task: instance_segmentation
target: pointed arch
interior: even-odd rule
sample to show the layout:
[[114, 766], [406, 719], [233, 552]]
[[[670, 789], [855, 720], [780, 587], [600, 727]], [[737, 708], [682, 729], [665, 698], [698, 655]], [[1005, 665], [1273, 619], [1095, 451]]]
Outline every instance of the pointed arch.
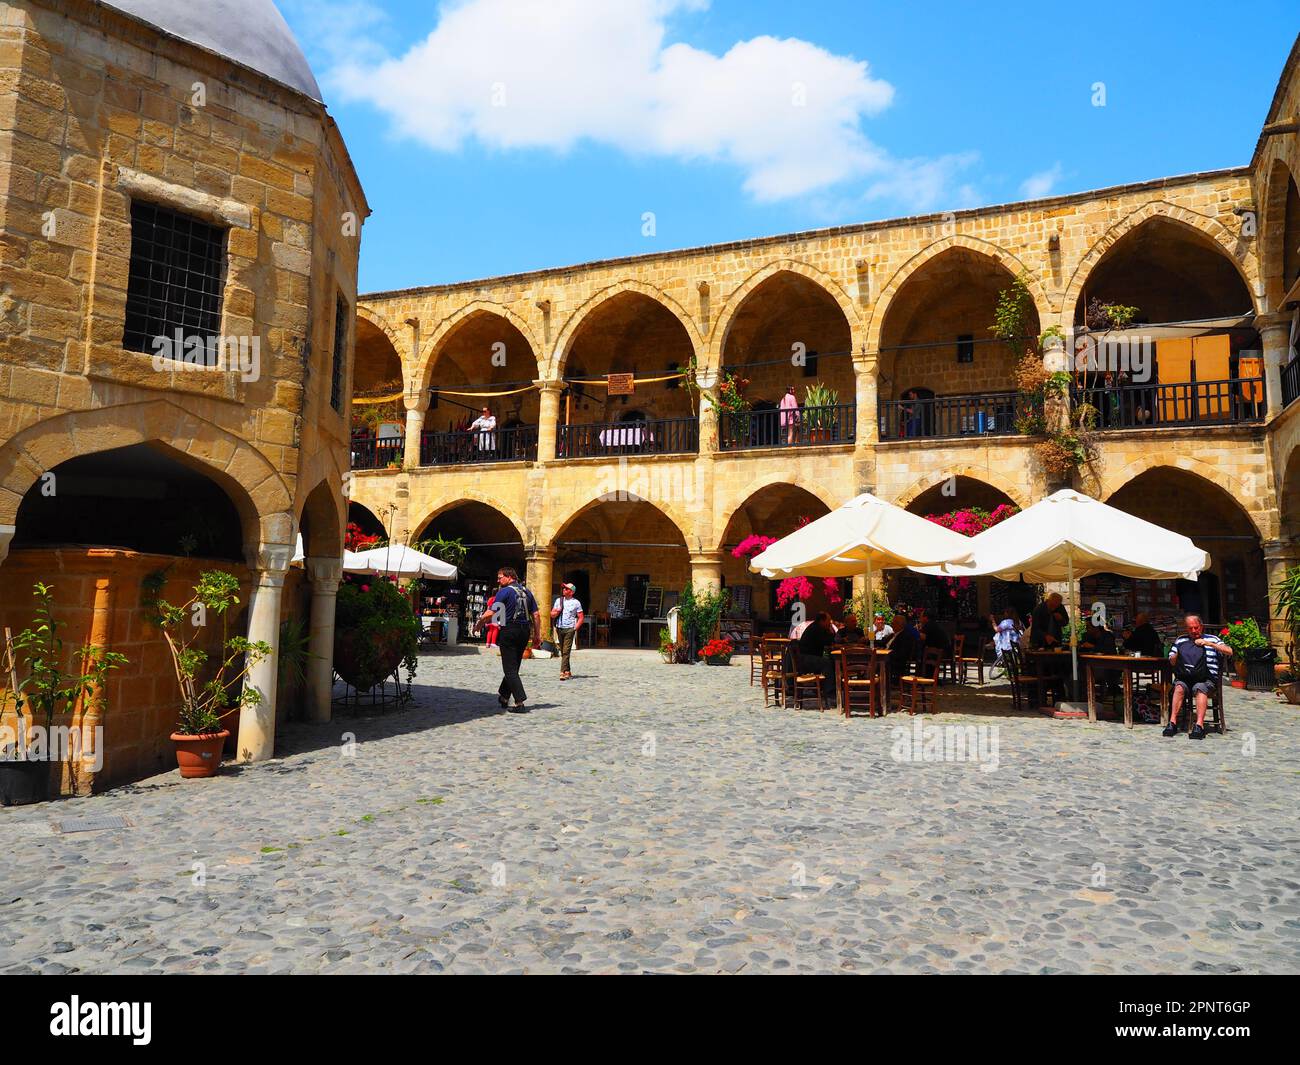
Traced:
[[1013, 277], [1024, 276], [1034, 301], [1041, 325], [1050, 322], [1054, 314], [1051, 303], [1038, 278], [1017, 256], [1001, 246], [985, 240], [963, 234], [953, 234], [929, 245], [911, 257], [897, 269], [873, 302], [871, 316], [866, 335], [866, 350], [873, 356], [878, 353], [884, 325], [895, 297], [906, 282], [921, 271], [933, 260], [955, 249], [965, 249], [990, 260], [994, 264], [1007, 270]]
[[798, 275], [812, 282], [833, 299], [842, 312], [849, 327], [855, 362], [862, 342], [862, 322], [857, 307], [842, 286], [829, 275], [806, 262], [787, 258], [771, 262], [750, 274], [729, 296], [715, 318], [707, 346], [707, 358], [702, 361], [702, 367], [715, 374], [720, 369], [728, 335], [737, 315], [750, 295], [767, 281], [783, 273]]
[[559, 539], [561, 533], [575, 520], [588, 511], [610, 502], [644, 502], [656, 509], [672, 524], [682, 538], [687, 550], [697, 553], [700, 549], [700, 542], [693, 525], [679, 508], [668, 502], [637, 496], [627, 492], [619, 492], [611, 499], [609, 493], [595, 495], [571, 510], [560, 520], [551, 522], [544, 526], [544, 534], [539, 537], [539, 544], [552, 545]]
[[1027, 508], [1033, 502], [1021, 486], [996, 475], [991, 470], [962, 465], [940, 474], [928, 473], [919, 478], [895, 498], [894, 503], [898, 506], [906, 509], [927, 492], [941, 485], [951, 477], [968, 479], [979, 482], [1004, 495], [1021, 509]]
[[410, 359], [409, 342], [402, 339], [401, 335], [392, 325], [386, 316], [376, 308], [357, 301], [355, 312], [357, 317], [365, 320], [383, 333], [392, 345], [403, 365], [407, 365]]
[[672, 314], [684, 328], [698, 361], [704, 349], [704, 341], [693, 318], [678, 301], [656, 287], [634, 279], [625, 279], [600, 290], [587, 299], [571, 313], [557, 336], [554, 347], [547, 360], [545, 375], [548, 379], [557, 380], [562, 377], [573, 342], [584, 322], [610, 300], [625, 293], [637, 293], [657, 302]]
[[1233, 492], [1233, 486], [1225, 484], [1225, 476], [1222, 468], [1185, 453], [1172, 454], [1166, 450], [1156, 454], [1145, 455], [1134, 460], [1111, 474], [1103, 475], [1100, 498], [1107, 503], [1120, 491], [1143, 474], [1164, 468], [1190, 474], [1202, 481], [1217, 495], [1247, 518], [1261, 539], [1271, 539], [1277, 536], [1275, 511], [1248, 510], [1240, 501], [1246, 492]]
[[496, 316], [506, 321], [522, 335], [540, 374], [544, 361], [540, 346], [532, 329], [528, 322], [504, 304], [484, 299], [476, 299], [458, 308], [438, 322], [427, 339], [422, 342], [422, 349], [411, 372], [411, 392], [421, 392], [430, 387], [438, 356], [448, 340], [460, 326], [471, 319], [484, 315]]
[[[1296, 242], [1291, 239], [1300, 229], [1300, 218], [1289, 217], [1288, 205], [1299, 206], [1296, 202], [1297, 187], [1294, 175], [1286, 161], [1275, 157], [1268, 169], [1266, 182], [1261, 199], [1262, 207], [1259, 234], [1261, 242], [1261, 268], [1268, 309], [1278, 312], [1289, 288], [1286, 275], [1288, 244], [1292, 255], [1296, 255]], [[1288, 235], [1288, 222], [1292, 224]]]
[[837, 500], [821, 480], [811, 480], [805, 483], [799, 483], [792, 479], [789, 472], [776, 471], [761, 475], [750, 482], [741, 490], [729, 498], [734, 501], [726, 504], [722, 513], [713, 524], [715, 531], [712, 544], [705, 549], [713, 551], [720, 550], [725, 540], [728, 528], [732, 520], [754, 497], [768, 488], [781, 487], [801, 490], [814, 498], [830, 511], [837, 509], [845, 500]]
[[138, 444], [160, 445], [170, 455], [216, 482], [230, 498], [240, 515], [246, 545], [294, 543], [294, 511], [291, 494], [276, 468], [260, 451], [238, 436], [166, 399], [160, 399], [69, 412], [32, 424], [0, 446], [0, 525], [13, 525], [24, 493], [39, 476], [71, 458]]
[[429, 508], [421, 520], [411, 525], [411, 538], [414, 539], [441, 515], [467, 503], [478, 503], [495, 511], [513, 527], [522, 545], [526, 548], [530, 545], [527, 525], [519, 514], [499, 500], [487, 494], [471, 489], [458, 489], [456, 495], [436, 504]]
[[1076, 267], [1067, 286], [1059, 311], [1058, 326], [1067, 331], [1073, 328], [1075, 311], [1081, 293], [1091, 274], [1110, 250], [1124, 237], [1150, 221], [1159, 219], [1174, 223], [1192, 232], [1203, 244], [1207, 239], [1233, 265], [1242, 279], [1255, 311], [1260, 312], [1263, 293], [1257, 258], [1246, 239], [1234, 236], [1220, 221], [1164, 201], [1152, 201], [1135, 210], [1112, 226], [1094, 242]]

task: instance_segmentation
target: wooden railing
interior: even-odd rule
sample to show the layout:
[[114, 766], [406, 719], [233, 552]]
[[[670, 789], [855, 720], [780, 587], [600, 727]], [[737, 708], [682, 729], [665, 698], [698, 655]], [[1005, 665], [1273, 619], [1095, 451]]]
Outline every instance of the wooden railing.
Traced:
[[420, 466], [458, 465], [514, 461], [535, 461], [537, 457], [538, 426], [534, 425], [522, 425], [488, 431], [426, 431], [421, 434]]
[[719, 420], [719, 446], [721, 450], [731, 450], [791, 446], [809, 446], [852, 443], [855, 438], [855, 407], [852, 403], [815, 407], [802, 406], [794, 410], [754, 410], [742, 412], [723, 411]]
[[582, 458], [627, 455], [666, 454], [692, 454], [698, 451], [699, 427], [698, 418], [691, 417], [632, 422], [579, 423], [560, 426], [557, 436], [557, 458]]
[[1239, 377], [1229, 379], [1162, 384], [1130, 385], [1077, 389], [1072, 394], [1076, 413], [1080, 404], [1086, 403], [1096, 409], [1096, 430], [1111, 430], [1170, 426], [1236, 424], [1262, 420], [1266, 411], [1265, 383], [1262, 377]]
[[394, 463], [401, 466], [404, 450], [404, 440], [400, 437], [377, 438], [373, 433], [354, 433], [351, 437], [351, 468], [360, 470], [379, 469], [385, 468]]
[[1015, 392], [1008, 391], [914, 399], [884, 400], [879, 402], [880, 436], [881, 441], [914, 438], [953, 438], [1017, 433], [1017, 414], [1027, 413], [1029, 399]]

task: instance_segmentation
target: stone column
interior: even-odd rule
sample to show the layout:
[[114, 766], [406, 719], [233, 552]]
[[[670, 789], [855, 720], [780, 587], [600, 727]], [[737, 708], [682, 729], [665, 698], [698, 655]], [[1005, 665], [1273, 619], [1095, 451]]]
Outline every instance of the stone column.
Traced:
[[250, 564], [255, 573], [249, 608], [248, 639], [252, 642], [264, 642], [271, 646], [271, 653], [254, 664], [244, 684], [261, 692], [261, 702], [255, 706], [244, 706], [240, 715], [237, 748], [238, 761], [256, 761], [270, 758], [274, 751], [280, 614], [283, 585], [294, 546], [282, 544], [261, 544]]
[[562, 381], [539, 380], [535, 382], [539, 389], [539, 412], [537, 461], [544, 463], [555, 462]]
[[[1283, 582], [1287, 570], [1300, 562], [1300, 541], [1291, 539], [1266, 540], [1262, 545], [1265, 561], [1265, 570], [1268, 589], [1270, 632], [1272, 644], [1282, 655], [1286, 656], [1286, 645], [1292, 640], [1278, 605], [1277, 587]], [[1300, 647], [1292, 649], [1292, 656], [1300, 655]]]
[[879, 440], [878, 383], [878, 360], [875, 358], [854, 360], [856, 387], [856, 415], [855, 440], [858, 447], [873, 447]]
[[333, 677], [333, 664], [334, 623], [337, 591], [342, 577], [342, 561], [334, 558], [307, 558], [305, 563], [311, 586], [311, 600], [309, 634], [309, 659], [307, 665], [307, 713], [309, 721], [328, 722], [331, 716]]
[[[542, 620], [542, 630], [544, 635], [549, 629], [550, 607], [554, 597], [553, 586], [553, 567], [556, 551], [552, 546], [544, 548], [533, 548], [526, 553], [526, 572], [524, 582], [537, 601]], [[584, 609], [591, 610], [590, 604], [584, 604]]]
[[1262, 340], [1267, 408], [1267, 418], [1270, 420], [1282, 412], [1283, 406], [1281, 371], [1289, 360], [1290, 319], [1278, 320], [1272, 317], [1266, 318], [1262, 316], [1255, 321]]
[[426, 388], [417, 393], [403, 396], [406, 413], [406, 422], [403, 465], [407, 470], [420, 466], [421, 440], [426, 414], [430, 404], [430, 394]]
[[690, 557], [691, 577], [692, 588], [698, 593], [709, 592], [717, 592], [722, 587], [722, 575], [723, 555], [722, 551], [692, 553]]
[[702, 455], [713, 455], [720, 449], [719, 430], [721, 420], [716, 406], [718, 377], [716, 373], [701, 370], [696, 373], [696, 384], [699, 391], [699, 427], [698, 432], [699, 436], [698, 453]]
[[9, 546], [16, 532], [16, 526], [4, 524], [0, 524], [0, 563], [3, 563], [8, 554]]

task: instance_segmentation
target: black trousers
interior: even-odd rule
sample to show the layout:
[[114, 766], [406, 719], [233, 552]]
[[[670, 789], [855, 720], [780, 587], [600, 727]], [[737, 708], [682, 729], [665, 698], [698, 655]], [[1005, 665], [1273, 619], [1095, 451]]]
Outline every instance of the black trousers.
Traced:
[[509, 624], [501, 627], [496, 641], [500, 650], [503, 673], [503, 679], [499, 688], [499, 696], [503, 698], [513, 696], [516, 703], [523, 703], [527, 698], [519, 673], [522, 656], [531, 634], [531, 627], [526, 624]]

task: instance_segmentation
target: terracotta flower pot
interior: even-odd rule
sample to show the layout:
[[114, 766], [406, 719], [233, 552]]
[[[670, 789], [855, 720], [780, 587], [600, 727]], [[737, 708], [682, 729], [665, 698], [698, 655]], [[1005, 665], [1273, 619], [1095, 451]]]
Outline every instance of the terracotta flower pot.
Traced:
[[707, 664], [713, 666], [725, 666], [730, 664], [730, 656], [727, 657], [714, 657], [706, 659]]
[[220, 733], [201, 735], [192, 735], [173, 733], [171, 738], [175, 745], [178, 765], [182, 777], [209, 777], [215, 775], [221, 764], [222, 749], [229, 732], [223, 729]]

